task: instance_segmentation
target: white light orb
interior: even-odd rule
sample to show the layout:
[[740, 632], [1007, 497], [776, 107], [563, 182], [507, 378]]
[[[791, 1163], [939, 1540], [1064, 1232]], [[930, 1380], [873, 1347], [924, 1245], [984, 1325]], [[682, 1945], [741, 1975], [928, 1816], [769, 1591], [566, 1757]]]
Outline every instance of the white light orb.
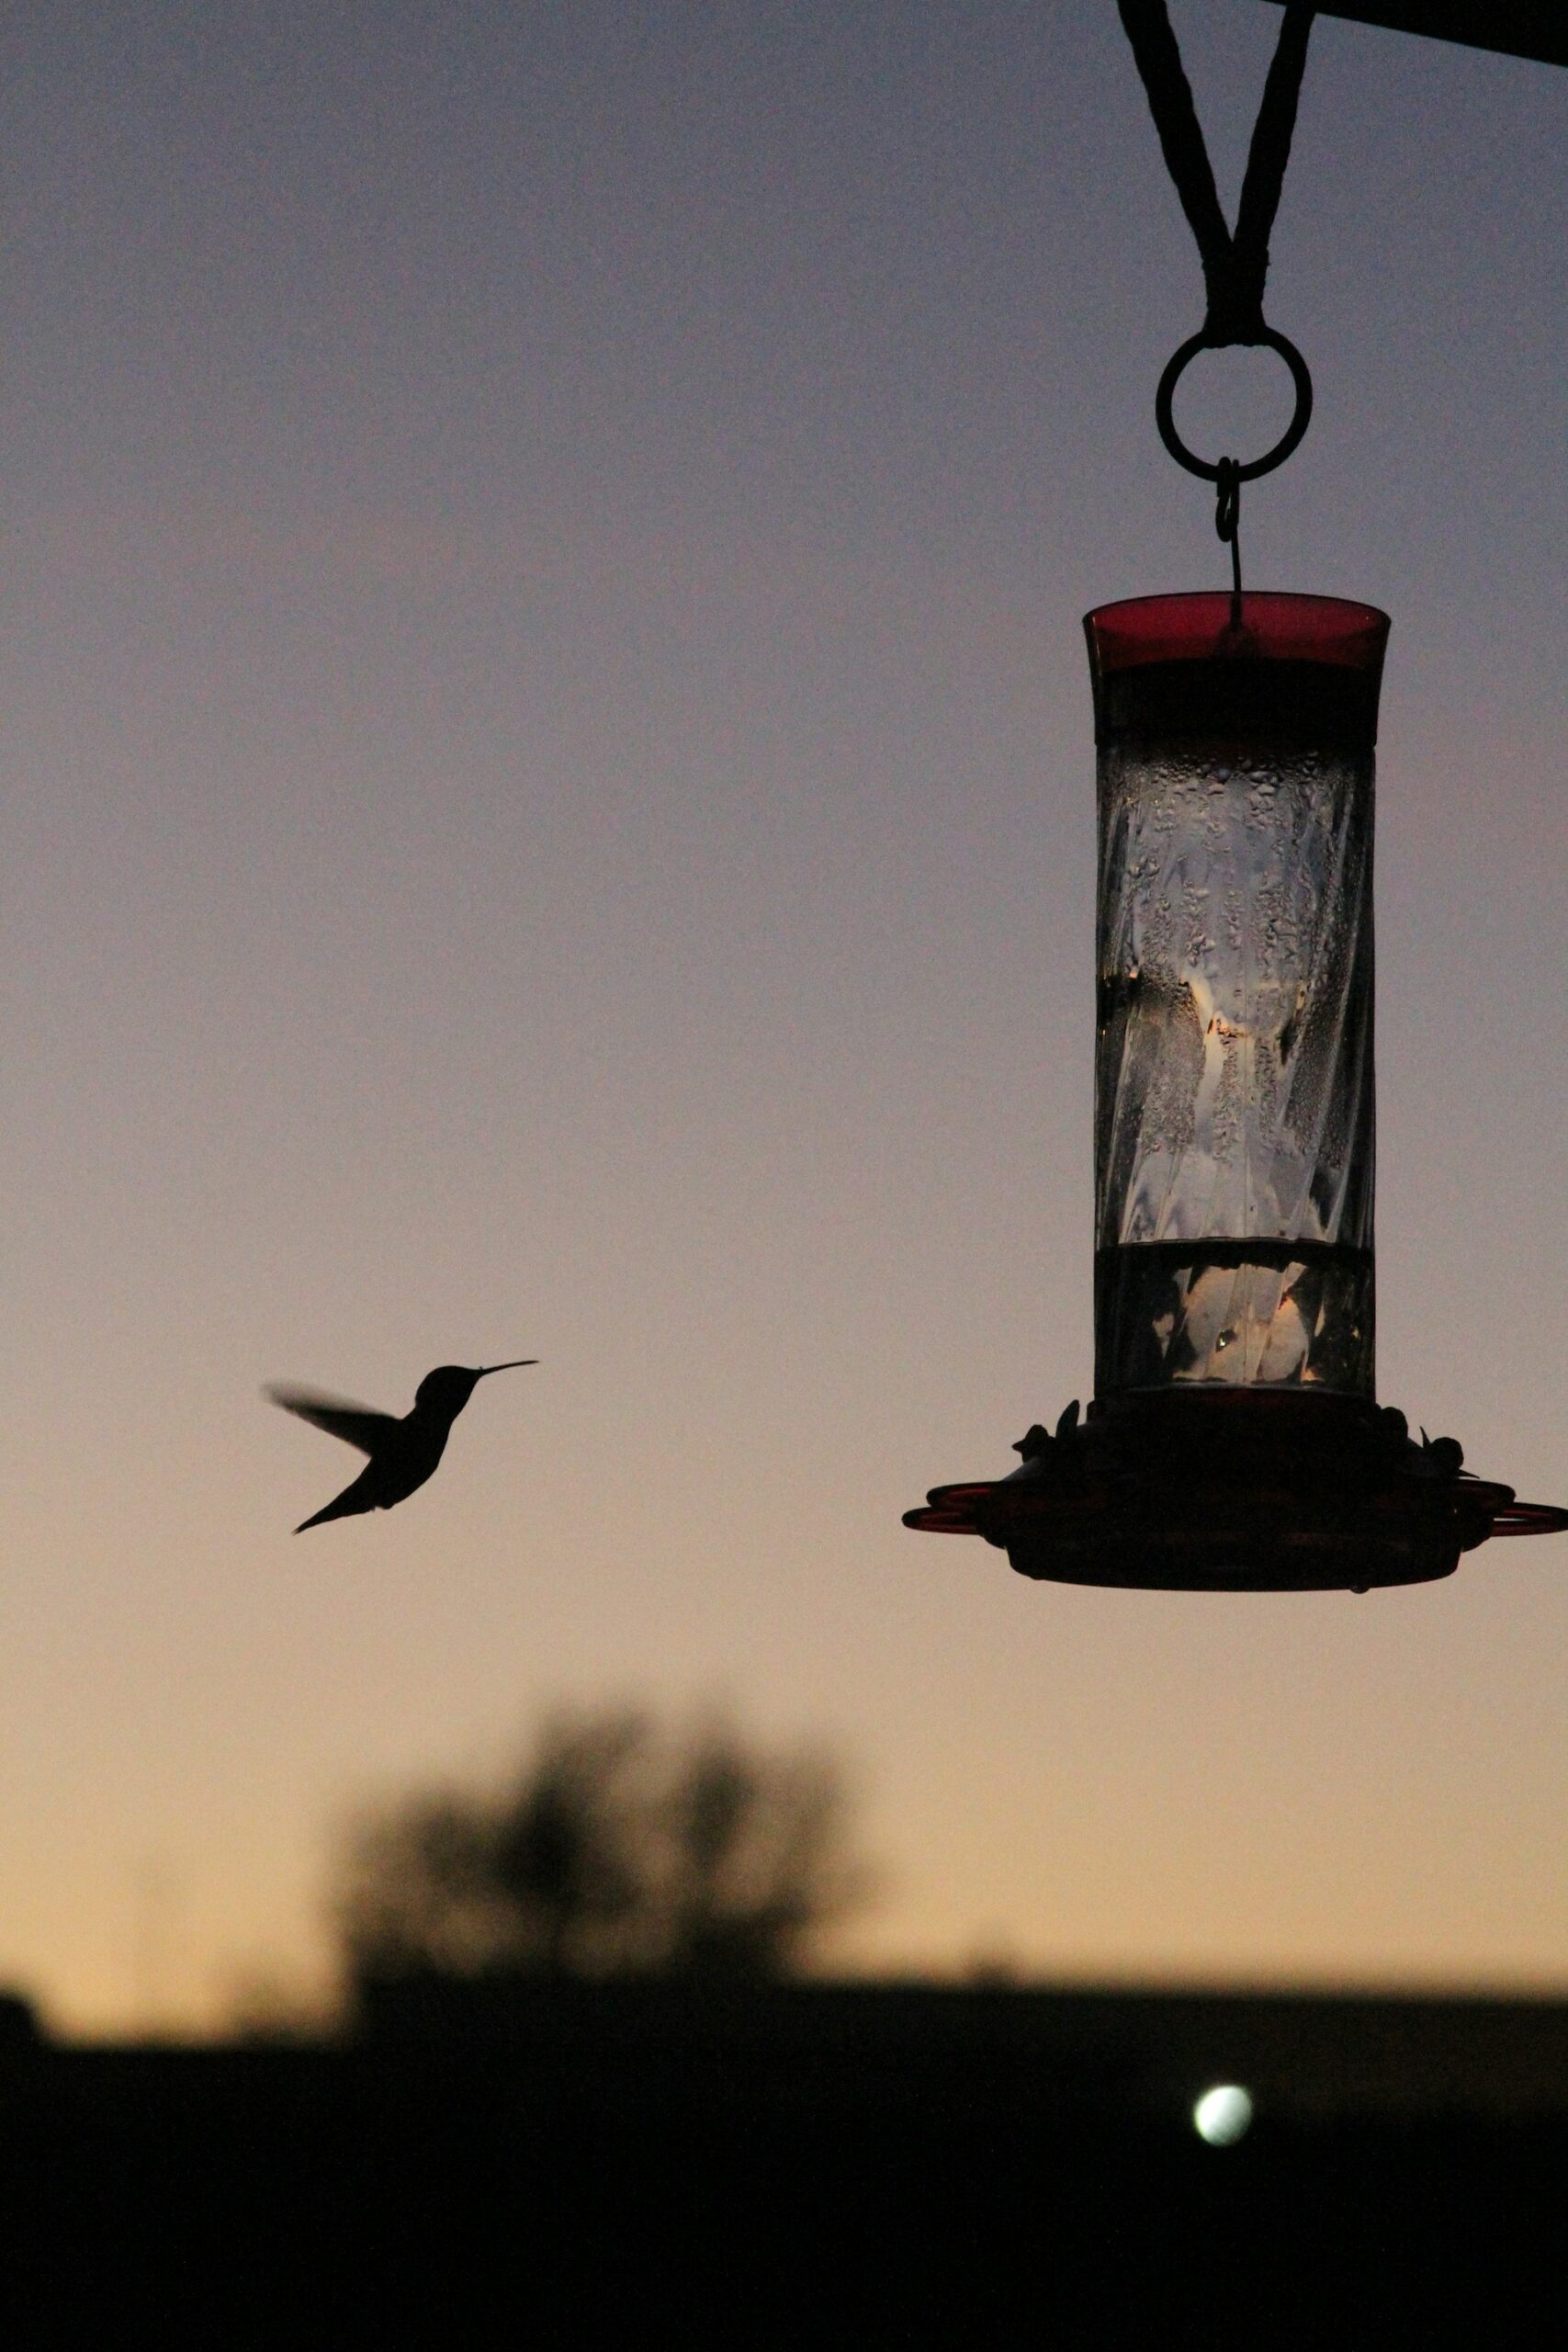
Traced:
[[1209, 2088], [1197, 2099], [1192, 2111], [1193, 2125], [1203, 2141], [1213, 2146], [1230, 2146], [1245, 2136], [1253, 2118], [1253, 2101], [1246, 2089], [1235, 2085], [1222, 2085]]

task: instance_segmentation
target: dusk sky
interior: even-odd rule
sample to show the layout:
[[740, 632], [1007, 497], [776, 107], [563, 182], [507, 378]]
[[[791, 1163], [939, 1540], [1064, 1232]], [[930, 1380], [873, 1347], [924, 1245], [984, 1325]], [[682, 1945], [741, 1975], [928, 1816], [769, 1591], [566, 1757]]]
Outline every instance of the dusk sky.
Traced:
[[[1568, 1986], [1568, 1538], [1488, 1545], [1445, 1584], [1359, 1598], [1107, 1594], [1024, 1582], [984, 1544], [907, 1533], [899, 1519], [937, 1481], [1007, 1471], [1011, 1440], [1090, 1390], [1094, 762], [1081, 614], [1110, 598], [1223, 583], [1210, 495], [1159, 449], [1154, 385], [1201, 314], [1201, 277], [1111, 0], [17, 0], [0, 35], [6, 1372], [0, 1641], [0, 1971], [68, 2030], [214, 2024], [243, 1977], [321, 1982], [332, 1837], [358, 1804], [500, 1767], [553, 1702], [729, 1707], [758, 1737], [840, 1749], [884, 1887], [837, 1962], [953, 1973], [986, 1957], [1039, 1976]], [[1366, 599], [1393, 615], [1378, 770], [1379, 1394], [1530, 1498], [1568, 1501], [1563, 482], [1568, 74], [1323, 18], [1314, 30], [1267, 306], [1313, 365], [1318, 410], [1299, 456], [1242, 503], [1249, 583]], [[307, 1380], [401, 1412], [427, 1368], [525, 1354], [541, 1365], [479, 1388], [436, 1480], [396, 1512], [289, 1533], [354, 1473], [355, 1456], [261, 1400], [265, 1380]], [[1232, 205], [1280, 16], [1252, 0], [1173, 0], [1224, 197]], [[1194, 372], [1180, 419], [1203, 447], [1273, 439], [1285, 408], [1278, 363], [1238, 353]]]

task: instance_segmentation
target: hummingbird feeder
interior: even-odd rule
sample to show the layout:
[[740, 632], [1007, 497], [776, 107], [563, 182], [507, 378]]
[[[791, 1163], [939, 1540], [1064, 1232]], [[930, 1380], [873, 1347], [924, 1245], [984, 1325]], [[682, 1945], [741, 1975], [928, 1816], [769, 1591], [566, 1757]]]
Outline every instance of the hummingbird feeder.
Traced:
[[[1486, 1539], [1568, 1528], [1568, 1510], [1517, 1501], [1511, 1487], [1471, 1476], [1454, 1439], [1412, 1439], [1404, 1413], [1376, 1402], [1372, 895], [1374, 745], [1388, 616], [1337, 597], [1242, 592], [1236, 529], [1240, 483], [1280, 464], [1304, 433], [1312, 401], [1305, 362], [1260, 316], [1267, 234], [1283, 171], [1311, 10], [1291, 7], [1266, 95], [1234, 240], [1191, 178], [1202, 144], [1160, 0], [1121, 0], [1163, 141], [1205, 254], [1211, 314], [1167, 368], [1156, 403], [1161, 435], [1180, 464], [1217, 483], [1220, 535], [1232, 548], [1232, 589], [1110, 604], [1086, 617], [1099, 769], [1093, 1401], [1017, 1442], [1021, 1465], [1006, 1477], [938, 1487], [904, 1524], [926, 1532], [983, 1535], [1027, 1577], [1106, 1586], [1241, 1590], [1373, 1588], [1440, 1578]], [[1171, 407], [1177, 379], [1196, 351], [1231, 341], [1267, 344], [1287, 359], [1296, 389], [1296, 415], [1276, 448], [1248, 465], [1196, 458], [1177, 435]]]

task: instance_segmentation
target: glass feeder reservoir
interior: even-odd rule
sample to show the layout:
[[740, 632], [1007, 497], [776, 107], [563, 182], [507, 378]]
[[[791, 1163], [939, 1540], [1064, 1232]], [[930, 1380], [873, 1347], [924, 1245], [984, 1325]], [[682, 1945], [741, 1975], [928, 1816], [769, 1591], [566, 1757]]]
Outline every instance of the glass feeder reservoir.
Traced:
[[1309, 1386], [1369, 1397], [1373, 1391], [1372, 768], [1386, 616], [1365, 606], [1311, 597], [1251, 596], [1243, 628], [1228, 627], [1229, 599], [1198, 594], [1110, 606], [1088, 617], [1099, 765], [1098, 1039], [1096, 1067], [1096, 1393], [1188, 1385]]
[[1412, 1441], [1404, 1415], [1375, 1399], [1372, 848], [1374, 743], [1388, 618], [1367, 605], [1309, 595], [1194, 594], [1114, 604], [1087, 616], [1098, 757], [1099, 842], [1095, 1119], [1095, 1399], [1018, 1441], [1021, 1466], [1008, 1478], [936, 1488], [908, 1526], [987, 1536], [1025, 1575], [1090, 1583], [1237, 1589], [1368, 1587], [1442, 1577], [1487, 1536], [1568, 1526], [1568, 1515], [1465, 1474], [1457, 1441]]

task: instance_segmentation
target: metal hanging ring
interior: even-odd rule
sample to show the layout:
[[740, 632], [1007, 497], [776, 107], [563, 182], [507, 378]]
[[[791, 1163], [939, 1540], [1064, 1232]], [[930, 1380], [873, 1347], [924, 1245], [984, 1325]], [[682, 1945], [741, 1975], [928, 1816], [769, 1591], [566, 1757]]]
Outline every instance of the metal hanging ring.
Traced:
[[[1313, 386], [1306, 362], [1295, 345], [1275, 330], [1265, 325], [1247, 345], [1270, 348], [1285, 361], [1294, 386], [1295, 408], [1290, 424], [1280, 439], [1263, 456], [1235, 468], [1236, 481], [1252, 481], [1275, 469], [1293, 453], [1306, 433], [1313, 409]], [[1178, 382], [1193, 358], [1201, 351], [1228, 347], [1214, 341], [1206, 328], [1193, 334], [1177, 349], [1164, 369], [1156, 390], [1156, 417], [1160, 436], [1169, 455], [1189, 472], [1213, 482], [1220, 480], [1221, 462], [1205, 461], [1190, 450], [1178, 435], [1173, 417], [1173, 400]]]

